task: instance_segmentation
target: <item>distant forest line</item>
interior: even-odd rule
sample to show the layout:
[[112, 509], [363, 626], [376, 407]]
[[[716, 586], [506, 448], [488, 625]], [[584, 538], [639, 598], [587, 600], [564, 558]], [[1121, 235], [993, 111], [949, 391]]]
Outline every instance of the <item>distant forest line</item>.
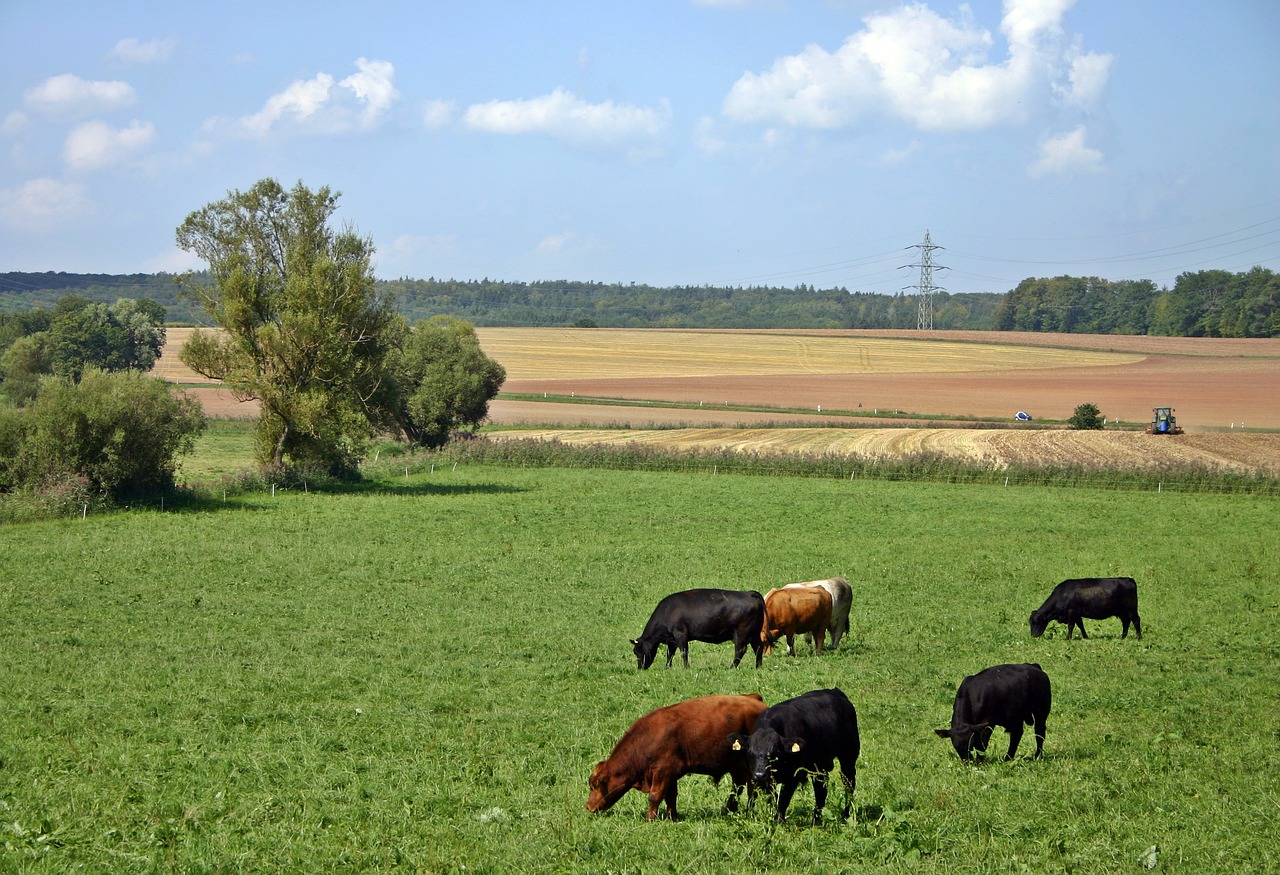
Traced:
[[[918, 296], [851, 291], [841, 287], [659, 287], [637, 284], [560, 281], [516, 282], [485, 280], [402, 279], [377, 281], [379, 290], [393, 296], [395, 309], [412, 323], [443, 313], [486, 327], [758, 328], [895, 329], [918, 327]], [[991, 330], [1179, 336], [1280, 337], [1280, 274], [1257, 266], [1242, 274], [1213, 269], [1180, 275], [1171, 290], [1147, 280], [1105, 280], [1093, 277], [1028, 278], [1007, 293], [935, 293], [933, 304], [933, 328], [951, 330]], [[164, 307], [168, 324], [209, 324], [209, 320], [181, 290], [174, 274], [93, 274], [0, 272], [0, 313], [50, 308], [64, 295], [79, 295], [109, 304], [123, 298], [152, 300]], [[196, 273], [190, 280], [208, 283], [207, 274]]]

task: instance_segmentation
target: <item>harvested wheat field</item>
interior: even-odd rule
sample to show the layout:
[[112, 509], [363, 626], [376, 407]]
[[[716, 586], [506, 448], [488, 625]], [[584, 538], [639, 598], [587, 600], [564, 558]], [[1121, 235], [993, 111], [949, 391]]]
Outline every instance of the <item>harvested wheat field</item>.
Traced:
[[1016, 465], [1077, 465], [1087, 468], [1115, 468], [1122, 469], [1194, 466], [1246, 472], [1264, 471], [1280, 476], [1280, 434], [1204, 434], [1154, 438], [1142, 432], [1049, 430], [1027, 431], [995, 429], [927, 428], [693, 428], [642, 430], [614, 429], [546, 429], [499, 431], [490, 435], [495, 439], [555, 440], [567, 444], [638, 444], [675, 450], [727, 448], [745, 452], [773, 453], [790, 452], [877, 460], [924, 454], [986, 463], [996, 469]]
[[[1188, 463], [1280, 472], [1280, 435], [1253, 432], [1257, 429], [1280, 429], [1280, 339], [1210, 339], [978, 332], [854, 331], [732, 331], [484, 328], [476, 330], [486, 353], [504, 365], [509, 375], [501, 396], [490, 404], [490, 421], [520, 430], [495, 433], [495, 437], [535, 436], [569, 441], [630, 441], [883, 457], [922, 452], [989, 461], [993, 465], [1067, 462], [1134, 467]], [[1106, 417], [1132, 424], [1146, 422], [1154, 405], [1172, 405], [1189, 434], [1159, 438], [1132, 431], [1079, 432], [1035, 429], [1041, 419], [1064, 420], [1082, 402], [1095, 403]], [[257, 416], [256, 403], [237, 401], [228, 391], [186, 369], [176, 355], [192, 330], [173, 328], [156, 373], [187, 386], [212, 416]], [[983, 428], [994, 420], [1007, 421], [1020, 409], [1036, 418], [1029, 428]], [[911, 428], [880, 428], [912, 421], [889, 418], [896, 412], [930, 417]], [[566, 403], [552, 396], [621, 400], [614, 404]], [[712, 406], [778, 408], [752, 411]]]

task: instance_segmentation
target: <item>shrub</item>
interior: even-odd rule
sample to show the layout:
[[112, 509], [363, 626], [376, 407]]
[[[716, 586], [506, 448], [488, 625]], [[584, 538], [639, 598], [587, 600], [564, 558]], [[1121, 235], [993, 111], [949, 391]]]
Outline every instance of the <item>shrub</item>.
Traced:
[[1104, 419], [1098, 407], [1091, 403], [1084, 403], [1077, 406], [1067, 423], [1070, 428], [1078, 430], [1103, 430]]
[[34, 401], [22, 415], [17, 427], [11, 419], [0, 431], [0, 439], [15, 446], [7, 468], [0, 475], [0, 487], [38, 489], [47, 484], [83, 478], [89, 490], [111, 500], [172, 488], [176, 459], [192, 451], [195, 438], [204, 429], [205, 417], [197, 401], [160, 380], [134, 372], [107, 373], [86, 368], [79, 383], [57, 378], [45, 378]]

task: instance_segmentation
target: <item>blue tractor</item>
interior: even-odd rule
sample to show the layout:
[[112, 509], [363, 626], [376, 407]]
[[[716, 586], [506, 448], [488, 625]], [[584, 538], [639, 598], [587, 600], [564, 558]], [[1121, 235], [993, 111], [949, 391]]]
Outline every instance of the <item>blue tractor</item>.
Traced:
[[1147, 433], [1159, 435], [1175, 435], [1183, 433], [1183, 429], [1177, 425], [1174, 409], [1170, 407], [1154, 407], [1153, 412], [1153, 419], [1146, 429]]

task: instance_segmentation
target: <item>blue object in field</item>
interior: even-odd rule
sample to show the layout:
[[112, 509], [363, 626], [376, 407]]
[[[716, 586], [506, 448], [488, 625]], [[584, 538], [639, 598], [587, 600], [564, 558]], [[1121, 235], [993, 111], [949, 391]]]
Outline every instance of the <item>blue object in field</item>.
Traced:
[[1023, 411], [1018, 411], [1015, 416], [1015, 419], [1019, 421], [1029, 421], [1033, 418], [1029, 414]]
[[1168, 429], [1168, 422], [1163, 420], [1158, 423], [1158, 431], [1161, 433], [1167, 433]]

